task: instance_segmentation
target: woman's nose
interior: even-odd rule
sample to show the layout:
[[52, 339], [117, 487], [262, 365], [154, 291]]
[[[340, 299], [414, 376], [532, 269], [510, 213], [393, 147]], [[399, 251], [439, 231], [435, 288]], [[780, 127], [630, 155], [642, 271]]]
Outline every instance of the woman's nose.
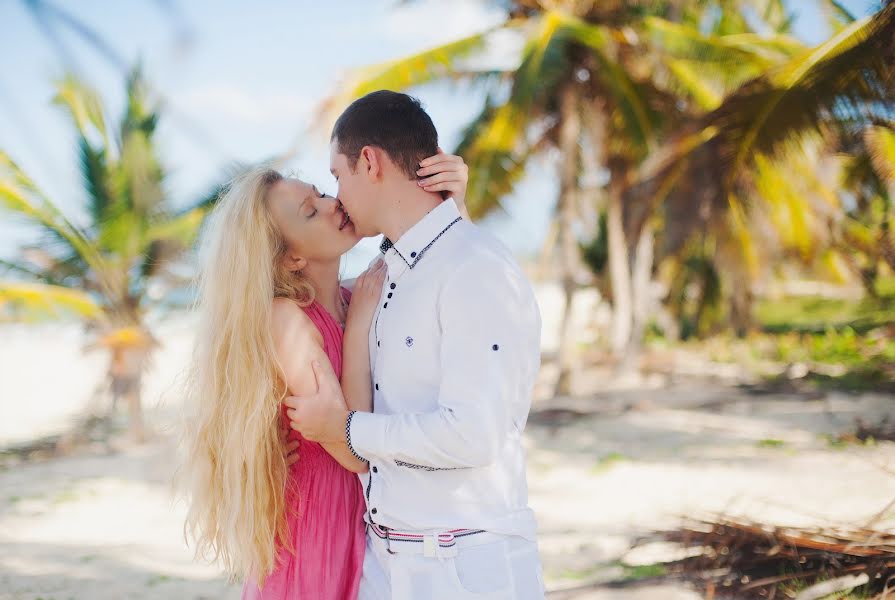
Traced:
[[327, 196], [319, 199], [318, 202], [318, 210], [319, 210], [328, 214], [334, 213], [338, 207], [338, 201], [333, 198]]

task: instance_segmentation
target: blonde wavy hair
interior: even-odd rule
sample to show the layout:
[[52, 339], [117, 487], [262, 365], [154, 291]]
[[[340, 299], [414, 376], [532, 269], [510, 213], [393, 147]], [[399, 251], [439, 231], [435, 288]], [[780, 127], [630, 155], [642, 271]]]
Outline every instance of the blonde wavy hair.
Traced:
[[222, 194], [209, 219], [200, 250], [201, 267], [196, 305], [199, 320], [192, 360], [186, 381], [187, 408], [183, 440], [183, 459], [176, 481], [190, 503], [183, 533], [194, 540], [196, 556], [221, 564], [233, 580], [251, 575], [260, 583], [275, 569], [278, 547], [292, 548], [286, 524], [286, 504], [287, 468], [284, 452], [284, 433], [280, 426], [281, 402], [287, 393], [282, 370], [276, 358], [272, 334], [272, 302], [275, 297], [287, 297], [304, 306], [314, 301], [314, 286], [299, 273], [290, 272], [282, 259], [288, 249], [267, 208], [268, 191], [286, 178], [270, 168], [255, 168], [235, 178]]

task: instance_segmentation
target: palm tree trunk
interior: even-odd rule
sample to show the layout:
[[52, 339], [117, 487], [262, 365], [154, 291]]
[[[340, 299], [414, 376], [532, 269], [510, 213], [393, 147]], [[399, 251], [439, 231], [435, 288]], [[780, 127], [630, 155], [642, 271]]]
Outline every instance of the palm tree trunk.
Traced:
[[735, 333], [737, 337], [744, 338], [752, 328], [753, 324], [752, 314], [753, 296], [751, 286], [747, 283], [742, 281], [734, 283], [730, 301], [730, 321]]
[[622, 357], [631, 337], [633, 313], [632, 304], [631, 273], [629, 265], [629, 255], [623, 221], [622, 194], [624, 183], [618, 171], [613, 171], [609, 185], [607, 220], [608, 263], [612, 290], [613, 318], [610, 336], [610, 347], [615, 357]]
[[561, 283], [564, 295], [558, 355], [559, 375], [554, 393], [566, 395], [571, 392], [571, 381], [575, 356], [575, 341], [572, 326], [572, 306], [576, 285], [575, 277], [579, 258], [579, 249], [574, 230], [574, 226], [577, 215], [575, 199], [579, 166], [579, 144], [580, 118], [575, 88], [570, 84], [562, 90], [560, 100], [561, 121], [559, 138], [561, 155], [559, 168], [560, 184], [558, 207], [558, 216], [561, 269]]
[[130, 434], [135, 441], [142, 442], [146, 440], [146, 433], [143, 417], [141, 397], [142, 374], [148, 358], [146, 349], [141, 347], [118, 347], [112, 349], [112, 360], [109, 373], [111, 384], [113, 410], [121, 405], [122, 399], [126, 408]]
[[635, 250], [634, 263], [632, 275], [632, 320], [631, 333], [623, 355], [619, 371], [624, 372], [632, 372], [639, 369], [639, 360], [647, 324], [651, 311], [652, 300], [650, 294], [650, 287], [654, 257], [654, 233], [651, 221], [648, 220], [643, 226], [638, 238], [638, 242]]

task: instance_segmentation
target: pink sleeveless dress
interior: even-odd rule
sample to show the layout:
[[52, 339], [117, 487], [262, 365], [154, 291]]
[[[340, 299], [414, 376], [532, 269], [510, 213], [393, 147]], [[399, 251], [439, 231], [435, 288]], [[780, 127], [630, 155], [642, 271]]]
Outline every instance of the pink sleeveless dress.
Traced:
[[[277, 567], [260, 588], [251, 578], [244, 583], [242, 600], [353, 600], [357, 597], [363, 562], [365, 542], [363, 493], [358, 477], [344, 468], [317, 443], [302, 439], [298, 432], [290, 429], [290, 439], [299, 439], [299, 461], [291, 466], [287, 482], [287, 526], [295, 546], [294, 556], [286, 547], [279, 550]], [[317, 301], [304, 310], [322, 334], [325, 352], [337, 376], [341, 377], [343, 332], [339, 324]], [[289, 424], [284, 407], [282, 418]], [[347, 301], [351, 293], [342, 289]]]

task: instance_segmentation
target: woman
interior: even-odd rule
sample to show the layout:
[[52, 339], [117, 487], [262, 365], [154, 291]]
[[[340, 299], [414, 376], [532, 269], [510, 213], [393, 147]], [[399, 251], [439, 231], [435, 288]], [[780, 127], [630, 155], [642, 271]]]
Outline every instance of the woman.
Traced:
[[[191, 496], [186, 528], [197, 541], [197, 554], [221, 562], [232, 577], [245, 577], [243, 599], [349, 599], [357, 596], [364, 551], [363, 496], [356, 473], [367, 469], [343, 443], [325, 447], [305, 440], [289, 429], [282, 398], [315, 392], [311, 361], [327, 358], [342, 382], [349, 409], [371, 410], [370, 371], [366, 340], [385, 273], [381, 260], [360, 277], [352, 296], [339, 282], [339, 259], [360, 240], [340, 203], [309, 184], [261, 167], [235, 179], [214, 209], [202, 251], [197, 338], [188, 387], [192, 412], [187, 430], [184, 475]], [[425, 190], [453, 196], [462, 209], [467, 169], [460, 158], [441, 153], [422, 162], [421, 185]]]

